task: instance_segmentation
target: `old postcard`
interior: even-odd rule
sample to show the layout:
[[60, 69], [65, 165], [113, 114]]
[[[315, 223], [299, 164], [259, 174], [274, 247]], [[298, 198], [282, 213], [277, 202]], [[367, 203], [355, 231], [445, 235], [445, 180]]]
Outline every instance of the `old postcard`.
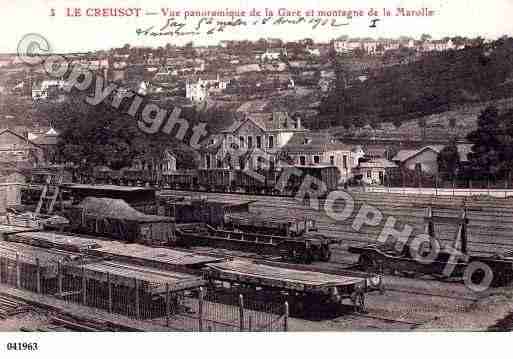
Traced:
[[[1, 352], [8, 355], [53, 353], [56, 344], [43, 345], [42, 332], [54, 332], [63, 343], [75, 332], [101, 332], [86, 337], [91, 349], [117, 350], [106, 343], [130, 332], [151, 332], [153, 341], [176, 339], [180, 332], [193, 333], [208, 352], [215, 332], [229, 333], [227, 341], [239, 332], [509, 332], [513, 327], [513, 49], [512, 0], [491, 0], [484, 2], [431, 0], [315, 1], [170, 1], [26, 0], [14, 2], [3, 1], [0, 46], [0, 333]], [[126, 337], [123, 348], [137, 347], [150, 337]], [[256, 342], [246, 337], [241, 351]]]

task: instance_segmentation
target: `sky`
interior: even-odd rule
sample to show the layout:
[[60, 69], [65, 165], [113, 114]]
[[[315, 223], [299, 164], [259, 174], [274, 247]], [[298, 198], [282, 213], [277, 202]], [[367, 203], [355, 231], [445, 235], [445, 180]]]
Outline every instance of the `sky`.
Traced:
[[[510, 16], [513, 12], [513, 0], [489, 0], [485, 1], [467, 0], [340, 0], [336, 1], [316, 0], [262, 0], [256, 1], [224, 0], [215, 2], [206, 0], [188, 0], [183, 2], [158, 0], [81, 0], [0, 0], [2, 12], [0, 47], [0, 53], [14, 53], [21, 38], [28, 33], [37, 33], [47, 39], [53, 52], [59, 53], [90, 51], [120, 47], [127, 43], [133, 46], [163, 46], [167, 43], [181, 45], [191, 41], [198, 45], [215, 45], [221, 40], [256, 40], [263, 37], [276, 37], [288, 41], [311, 38], [318, 42], [325, 42], [343, 35], [354, 37], [397, 37], [403, 35], [419, 38], [422, 33], [429, 33], [435, 38], [460, 35], [470, 37], [480, 36], [493, 39], [505, 35], [513, 35], [513, 22]], [[161, 15], [161, 8], [182, 10], [205, 9], [242, 9], [248, 11], [254, 8], [261, 11], [267, 8], [274, 10], [282, 8], [305, 11], [310, 9], [317, 10], [337, 10], [352, 9], [365, 11], [365, 16], [348, 20], [340, 17], [334, 19], [338, 22], [349, 22], [349, 25], [337, 27], [320, 26], [315, 30], [308, 24], [272, 26], [268, 24], [251, 25], [255, 17], [246, 19], [250, 25], [208, 35], [202, 30], [200, 35], [180, 36], [141, 36], [136, 33], [136, 29], [160, 28], [165, 25], [168, 17]], [[141, 17], [103, 17], [87, 16], [88, 10], [97, 8], [141, 8]], [[381, 13], [383, 8], [391, 9], [393, 16], [399, 7], [415, 10], [425, 8], [436, 11], [433, 17], [383, 17]], [[193, 30], [199, 19], [193, 17], [186, 20], [177, 16], [176, 21], [185, 22], [187, 29]], [[66, 8], [79, 8], [84, 16], [76, 17], [66, 16]], [[376, 28], [369, 28], [370, 18], [380, 18]], [[367, 17], [370, 8], [380, 11], [378, 16]]]

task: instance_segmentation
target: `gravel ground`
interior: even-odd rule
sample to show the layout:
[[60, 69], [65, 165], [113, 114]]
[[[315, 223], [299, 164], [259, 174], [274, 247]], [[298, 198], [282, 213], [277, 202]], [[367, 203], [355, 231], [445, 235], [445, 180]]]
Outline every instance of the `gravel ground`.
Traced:
[[48, 317], [46, 313], [34, 311], [30, 311], [25, 313], [19, 314], [8, 318], [4, 320], [0, 320], [0, 332], [16, 332], [20, 331], [24, 328], [30, 330], [36, 330], [43, 327], [47, 326], [50, 322]]

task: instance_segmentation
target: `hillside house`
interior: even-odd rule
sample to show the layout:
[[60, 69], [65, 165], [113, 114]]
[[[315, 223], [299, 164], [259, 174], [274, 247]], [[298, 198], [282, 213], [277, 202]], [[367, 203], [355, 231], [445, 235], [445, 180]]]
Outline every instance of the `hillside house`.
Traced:
[[165, 149], [161, 155], [155, 157], [148, 155], [141, 156], [135, 159], [132, 164], [132, 169], [149, 171], [152, 172], [156, 171], [160, 172], [165, 173], [173, 172], [177, 170], [177, 159], [175, 153], [170, 149]]
[[46, 164], [57, 164], [57, 155], [56, 151], [57, 145], [59, 139], [59, 135], [57, 131], [51, 127], [48, 131], [43, 134], [37, 136], [31, 141], [35, 144], [40, 147], [43, 155], [43, 159]]
[[256, 59], [260, 61], [261, 62], [270, 62], [279, 60], [282, 56], [287, 58], [287, 49], [285, 48], [279, 48], [277, 49], [267, 49], [264, 53], [256, 55]]
[[215, 75], [203, 75], [197, 78], [187, 79], [185, 84], [186, 94], [186, 98], [191, 100], [193, 102], [203, 102], [208, 97], [210, 93], [215, 92], [221, 92], [225, 90], [229, 82], [227, 80], [220, 78], [219, 74]]
[[387, 181], [393, 174], [393, 172], [397, 170], [399, 166], [392, 162], [384, 158], [376, 158], [365, 161], [361, 161], [358, 165], [353, 172], [355, 176], [359, 176], [362, 182], [368, 185], [386, 185]]
[[341, 177], [341, 182], [345, 182], [353, 176], [353, 171], [357, 166], [360, 158], [363, 157], [363, 153], [359, 151], [358, 147], [352, 146], [338, 142], [335, 138], [328, 133], [311, 132], [295, 133], [285, 146], [281, 150], [282, 154], [282, 158], [287, 158], [291, 164], [302, 166], [328, 165], [335, 166], [339, 169]]
[[0, 162], [21, 165], [25, 164], [31, 167], [33, 167], [43, 160], [43, 152], [41, 147], [28, 139], [28, 135], [21, 135], [9, 129], [0, 130]]
[[[431, 146], [426, 146], [419, 149], [405, 150], [400, 150], [392, 160], [402, 168], [424, 173], [431, 175], [438, 175], [439, 171], [438, 160], [438, 156], [442, 150], [447, 146], [444, 145], [429, 145]], [[457, 147], [460, 159], [460, 163], [464, 164], [469, 161], [469, 155], [471, 151], [471, 144], [457, 144]]]

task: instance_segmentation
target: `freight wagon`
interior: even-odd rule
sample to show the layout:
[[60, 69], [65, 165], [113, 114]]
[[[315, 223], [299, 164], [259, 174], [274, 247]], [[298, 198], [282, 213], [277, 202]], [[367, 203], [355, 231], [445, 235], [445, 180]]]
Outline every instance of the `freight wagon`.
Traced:
[[[311, 188], [319, 187], [319, 195], [325, 195], [328, 191], [336, 190], [340, 179], [340, 174], [338, 168], [334, 166], [292, 166], [281, 169], [248, 171], [228, 169], [210, 169], [186, 170], [161, 173], [135, 169], [125, 169], [118, 171], [109, 171], [106, 167], [94, 171], [93, 176], [95, 183], [152, 186], [158, 186], [162, 188], [197, 190], [221, 192], [232, 192], [255, 193], [292, 196], [298, 192], [303, 184], [310, 180]], [[323, 182], [320, 186], [318, 182]]]
[[159, 181], [159, 186], [162, 187], [176, 189], [181, 189], [190, 190], [198, 187], [198, 178], [196, 170], [184, 170], [180, 171], [164, 172], [162, 175], [160, 183]]
[[70, 209], [67, 214], [70, 221], [71, 230], [75, 232], [108, 237], [122, 240], [128, 242], [136, 242], [151, 245], [163, 245], [168, 244], [173, 241], [174, 235], [174, 218], [145, 214], [138, 211], [131, 207], [124, 201], [119, 199], [101, 198], [90, 197], [85, 199], [78, 205]]
[[282, 236], [269, 235], [258, 233], [244, 232], [237, 230], [232, 231], [219, 228], [215, 228], [206, 224], [193, 223], [195, 224], [177, 224], [176, 229], [176, 244], [183, 247], [206, 246], [210, 246], [244, 251], [254, 253], [261, 255], [272, 255], [279, 256], [287, 260], [305, 263], [310, 263], [317, 260], [328, 261], [331, 255], [330, 246], [332, 240], [316, 233], [308, 233], [300, 237]]

